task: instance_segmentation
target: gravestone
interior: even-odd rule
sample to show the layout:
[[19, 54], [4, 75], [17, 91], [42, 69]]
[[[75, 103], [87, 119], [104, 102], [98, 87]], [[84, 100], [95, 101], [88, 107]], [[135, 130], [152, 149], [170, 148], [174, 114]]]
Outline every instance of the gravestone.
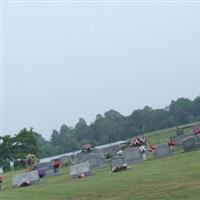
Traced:
[[31, 171], [26, 173], [19, 174], [15, 176], [13, 176], [12, 181], [12, 186], [17, 187], [23, 182], [25, 181], [29, 181], [32, 184], [39, 182], [39, 177], [38, 172], [37, 170], [33, 170], [35, 171]]
[[82, 161], [84, 162], [88, 161], [90, 165], [91, 169], [93, 169], [101, 167], [102, 163], [101, 156], [97, 153], [90, 153], [84, 157]]
[[87, 155], [88, 154], [90, 153], [81, 152], [79, 153], [78, 153], [74, 156], [74, 160], [75, 164], [77, 164], [82, 163], [85, 158]]
[[124, 157], [122, 156], [116, 156], [112, 158], [111, 163], [111, 168], [116, 168], [114, 167], [122, 166], [126, 163]]
[[181, 146], [183, 144], [183, 140], [187, 138], [189, 136], [185, 134], [181, 134], [183, 135], [178, 135], [172, 138], [175, 139], [176, 143], [176, 145]]
[[39, 163], [37, 166], [38, 172], [40, 176], [53, 176], [55, 174], [53, 164], [52, 162], [46, 162], [44, 163]]
[[82, 163], [70, 166], [70, 175], [71, 179], [78, 178], [83, 174], [85, 175], [83, 176], [88, 176], [92, 175], [92, 174], [89, 162], [85, 162], [83, 163]]
[[83, 152], [79, 152], [81, 153], [76, 154], [74, 161], [75, 161], [75, 164], [77, 164], [88, 161], [90, 162], [92, 168], [99, 167], [102, 163], [104, 159], [104, 157], [102, 153], [98, 151], [94, 150], [96, 151], [87, 152], [89, 153]]
[[107, 154], [111, 155], [111, 157], [115, 156], [119, 150], [120, 149], [119, 145], [114, 145], [112, 146], [108, 146], [102, 149], [104, 156]]
[[140, 151], [138, 147], [131, 147], [133, 148], [129, 148], [123, 151], [123, 156], [125, 160], [127, 163], [127, 164], [131, 164], [141, 162], [143, 161], [142, 153]]
[[193, 136], [191, 136], [187, 137], [187, 138], [183, 140], [183, 147], [185, 151], [191, 150], [195, 149], [198, 145], [197, 141], [197, 137]]
[[163, 144], [156, 145], [155, 156], [157, 158], [165, 157], [173, 155], [172, 154], [172, 152], [169, 147], [167, 143]]

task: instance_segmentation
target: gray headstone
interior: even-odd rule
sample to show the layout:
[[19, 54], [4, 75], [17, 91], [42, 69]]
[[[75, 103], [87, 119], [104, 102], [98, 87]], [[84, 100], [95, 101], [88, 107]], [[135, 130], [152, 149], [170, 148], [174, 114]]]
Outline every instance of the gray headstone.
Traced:
[[48, 162], [44, 163], [39, 163], [37, 166], [38, 171], [39, 175], [47, 176], [51, 176], [55, 174], [53, 164], [52, 162]]
[[193, 136], [191, 136], [187, 137], [187, 138], [183, 140], [183, 147], [185, 151], [191, 150], [196, 148], [198, 146], [197, 141], [197, 137]]
[[183, 144], [183, 140], [187, 138], [189, 136], [185, 134], [181, 134], [183, 135], [178, 135], [174, 137], [175, 141], [176, 141], [176, 145], [181, 146]]
[[16, 175], [17, 176], [13, 176], [12, 181], [12, 186], [16, 187], [24, 181], [28, 181], [27, 180], [32, 184], [38, 182], [39, 182], [39, 178], [38, 171], [36, 170], [29, 172]]
[[102, 164], [101, 155], [100, 156], [97, 152], [96, 154], [92, 153], [87, 155], [83, 158], [83, 160], [81, 161], [86, 162], [88, 161], [90, 165], [91, 169], [93, 169], [101, 167]]
[[115, 156], [120, 148], [119, 145], [112, 145], [114, 146], [109, 146], [102, 149], [104, 156], [106, 154], [110, 154], [111, 156]]
[[75, 165], [76, 164], [82, 163], [85, 158], [87, 155], [88, 154], [90, 153], [87, 153], [83, 152], [85, 153], [81, 152], [77, 154], [76, 154], [74, 158]]
[[172, 154], [172, 152], [168, 145], [169, 144], [158, 144], [160, 145], [156, 145], [155, 156], [157, 158], [165, 157], [173, 155]]
[[139, 149], [140, 148], [134, 147], [130, 148], [129, 148], [123, 151], [123, 156], [127, 164], [131, 164], [141, 162], [143, 161], [143, 158], [141, 153]]
[[83, 163], [82, 163], [70, 166], [70, 176], [72, 179], [75, 178], [79, 178], [80, 175], [83, 174], [86, 176], [88, 176], [92, 174], [89, 162], [85, 162]]
[[111, 168], [114, 168], [120, 166], [120, 167], [123, 166], [124, 163], [126, 163], [123, 156], [115, 156], [117, 157], [113, 157], [111, 161]]

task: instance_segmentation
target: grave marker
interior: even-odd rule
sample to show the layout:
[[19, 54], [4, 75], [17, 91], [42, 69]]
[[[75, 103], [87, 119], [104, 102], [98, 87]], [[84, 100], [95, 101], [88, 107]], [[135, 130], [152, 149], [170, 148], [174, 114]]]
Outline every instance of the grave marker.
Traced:
[[111, 168], [112, 172], [116, 172], [124, 170], [128, 169], [127, 168], [127, 163], [125, 161], [123, 156], [116, 156], [112, 158], [111, 163]]
[[90, 153], [84, 157], [82, 161], [84, 162], [88, 161], [90, 165], [91, 169], [99, 168], [102, 164], [101, 157], [98, 153]]
[[198, 140], [196, 136], [191, 136], [187, 137], [187, 138], [183, 140], [183, 147], [185, 151], [192, 150], [198, 147]]
[[39, 163], [37, 166], [38, 172], [40, 176], [53, 176], [55, 174], [53, 164], [52, 162], [46, 162], [44, 163]]
[[133, 148], [129, 148], [123, 151], [123, 156], [125, 160], [127, 163], [127, 164], [131, 164], [141, 162], [143, 161], [142, 153], [140, 151], [138, 147], [131, 147]]
[[155, 156], [157, 158], [165, 157], [173, 155], [172, 154], [172, 152], [169, 147], [168, 144], [164, 143], [166, 144], [162, 144], [156, 145]]
[[92, 174], [89, 162], [85, 162], [83, 163], [82, 163], [70, 166], [70, 176], [73, 180], [73, 178], [78, 178], [82, 176], [82, 175], [87, 176], [92, 175]]
[[29, 184], [33, 184], [39, 182], [39, 177], [38, 172], [37, 170], [33, 170], [35, 171], [31, 171], [26, 173], [19, 174], [15, 176], [13, 176], [12, 181], [12, 186], [17, 187], [22, 183], [27, 181], [31, 183]]

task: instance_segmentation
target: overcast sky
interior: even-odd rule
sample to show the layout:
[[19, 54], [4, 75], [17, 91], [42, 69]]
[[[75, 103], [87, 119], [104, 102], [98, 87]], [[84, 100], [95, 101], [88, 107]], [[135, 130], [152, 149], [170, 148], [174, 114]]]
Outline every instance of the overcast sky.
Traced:
[[41, 133], [44, 137], [49, 138], [53, 129], [59, 129], [63, 123], [73, 127], [81, 116], [89, 123], [94, 120], [97, 113], [102, 114], [110, 109], [114, 109], [125, 115], [129, 115], [135, 109], [142, 108], [146, 105], [156, 108], [162, 108], [169, 105], [170, 101], [179, 97], [185, 97], [193, 99], [200, 94], [200, 4], [126, 4], [70, 4], [43, 4], [39, 5], [8, 3], [3, 9], [4, 56], [3, 69], [3, 134], [15, 134], [25, 127], [34, 127], [35, 131]]

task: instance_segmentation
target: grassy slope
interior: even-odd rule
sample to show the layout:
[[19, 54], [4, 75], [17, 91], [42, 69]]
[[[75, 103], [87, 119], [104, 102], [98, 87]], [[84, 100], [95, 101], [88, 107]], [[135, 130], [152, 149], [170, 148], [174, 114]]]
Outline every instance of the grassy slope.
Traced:
[[[175, 128], [171, 128], [157, 131], [150, 133], [149, 132], [146, 136], [148, 140], [151, 144], [155, 144], [164, 143], [169, 141], [170, 136], [174, 135], [176, 131], [176, 128], [174, 127]], [[195, 123], [194, 123], [181, 126], [178, 128], [184, 128], [185, 133], [187, 134], [191, 134], [192, 132], [192, 126], [195, 124], [196, 124], [200, 123], [200, 122], [199, 122]]]
[[[67, 169], [63, 169], [63, 175], [56, 177], [48, 177], [44, 179], [44, 183], [30, 187], [17, 189], [11, 188], [11, 178], [14, 173], [7, 173], [5, 176], [4, 188], [1, 194], [1, 200], [66, 200], [112, 200], [155, 200], [159, 199], [166, 200], [200, 200], [200, 192], [199, 188], [200, 182], [200, 150], [187, 153], [181, 153], [179, 152], [174, 156], [157, 160], [151, 160], [138, 164], [132, 166], [128, 171], [114, 174], [110, 173], [109, 165], [106, 167], [97, 171], [94, 176], [83, 179], [75, 180], [68, 180]], [[169, 141], [169, 136], [174, 133], [174, 129], [168, 129], [163, 131], [152, 133], [148, 135], [149, 139], [152, 143], [157, 143]], [[188, 132], [192, 131], [189, 127]]]
[[31, 187], [16, 189], [10, 188], [10, 182], [11, 174], [6, 174], [6, 181], [2, 195], [2, 200], [25, 200], [29, 199], [34, 200], [66, 200], [70, 199], [77, 200], [92, 200], [97, 199], [106, 200], [152, 200], [199, 200], [200, 196], [200, 192], [199, 188], [200, 182], [200, 172], [199, 168], [200, 164], [200, 151], [193, 151], [195, 152], [183, 153], [179, 153], [174, 156], [157, 160], [152, 160], [131, 166], [131, 167], [128, 171], [114, 174], [110, 173], [108, 166], [96, 172], [96, 175], [84, 179], [74, 180], [70, 180], [67, 178], [67, 174], [57, 177], [49, 177], [45, 179], [45, 182]]

